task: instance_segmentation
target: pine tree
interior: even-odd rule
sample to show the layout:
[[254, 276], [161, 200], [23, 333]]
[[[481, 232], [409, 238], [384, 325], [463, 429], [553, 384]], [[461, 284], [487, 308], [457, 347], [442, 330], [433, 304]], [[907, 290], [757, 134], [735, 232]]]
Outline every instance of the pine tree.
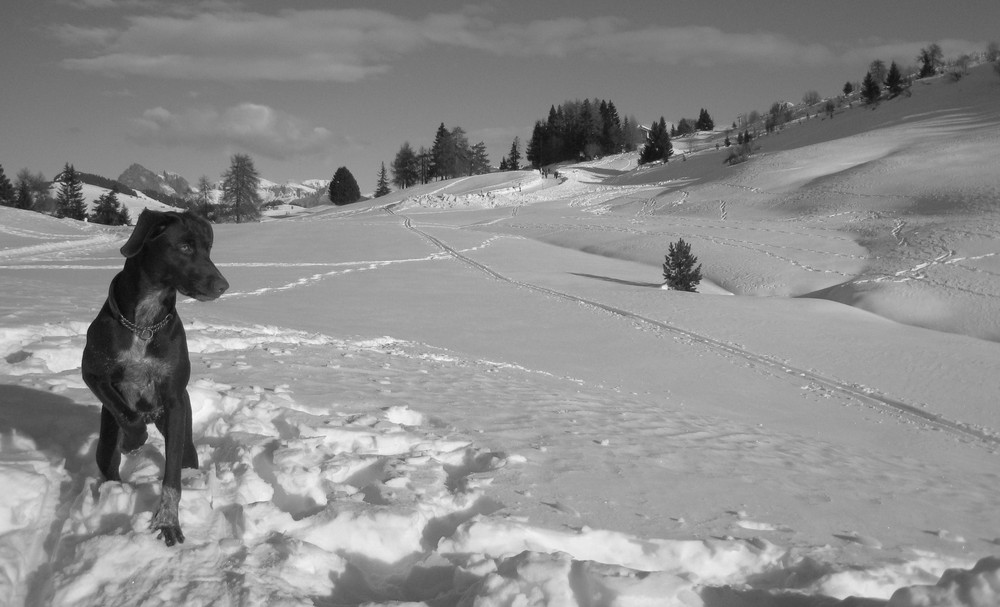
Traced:
[[887, 74], [887, 69], [884, 63], [881, 59], [877, 59], [872, 61], [869, 67], [869, 72], [876, 83], [880, 86], [885, 83]]
[[206, 219], [213, 220], [215, 214], [212, 205], [211, 193], [212, 187], [207, 177], [203, 175], [200, 178], [197, 185], [198, 191], [194, 198], [194, 205], [192, 210]]
[[430, 182], [433, 177], [433, 158], [430, 150], [422, 145], [416, 154], [415, 158], [418, 182], [422, 184], [426, 184]]
[[25, 185], [28, 190], [31, 203], [28, 208], [40, 212], [54, 212], [56, 205], [55, 199], [51, 196], [51, 187], [56, 181], [49, 182], [41, 172], [32, 173], [29, 169], [25, 168], [18, 171], [17, 178], [18, 187]]
[[471, 168], [471, 160], [472, 152], [467, 137], [463, 128], [459, 126], [455, 126], [450, 133], [451, 155], [451, 176], [454, 177], [472, 175]]
[[489, 157], [487, 153], [487, 147], [485, 143], [481, 141], [472, 147], [472, 172], [477, 175], [490, 173], [491, 169], [490, 164]]
[[354, 177], [346, 167], [338, 167], [329, 186], [328, 193], [330, 201], [334, 204], [339, 206], [356, 202], [361, 199], [359, 187]]
[[410, 146], [409, 142], [404, 142], [397, 154], [391, 165], [393, 176], [392, 182], [397, 188], [404, 189], [417, 184], [420, 177], [418, 169], [418, 163], [416, 155]]
[[374, 194], [375, 199], [376, 198], [384, 196], [390, 193], [391, 191], [388, 184], [388, 180], [387, 171], [384, 162], [382, 162], [378, 175], [376, 187]]
[[223, 213], [231, 217], [238, 223], [245, 221], [255, 221], [260, 218], [259, 176], [249, 155], [237, 154], [232, 157], [230, 168], [223, 174], [222, 187], [222, 202], [224, 206]]
[[14, 206], [19, 209], [26, 210], [30, 210], [33, 205], [33, 201], [30, 186], [27, 181], [19, 180], [17, 188], [17, 193]]
[[696, 121], [695, 128], [699, 131], [710, 131], [714, 130], [714, 122], [707, 111], [703, 107], [700, 111], [698, 120]]
[[646, 164], [662, 160], [663, 162], [667, 162], [672, 153], [672, 146], [664, 118], [661, 116], [660, 121], [652, 123], [647, 142], [640, 153], [639, 164]]
[[632, 120], [627, 115], [622, 121], [622, 141], [623, 147], [622, 151], [627, 152], [635, 151], [635, 145]]
[[[597, 155], [600, 150], [600, 146], [598, 142], [599, 136], [599, 129], [593, 105], [589, 99], [584, 99], [581, 106], [579, 130], [581, 141], [580, 149], [584, 158], [591, 159]], [[513, 170], [518, 170], [520, 167], [519, 163], [513, 163]]]
[[83, 220], [87, 217], [86, 203], [82, 193], [82, 182], [73, 165], [66, 163], [64, 170], [58, 179], [61, 184], [57, 198], [56, 217]]
[[934, 43], [925, 48], [921, 49], [917, 59], [922, 63], [918, 78], [924, 78], [935, 75], [943, 64], [943, 52], [941, 48], [938, 44]]
[[520, 170], [520, 159], [521, 161], [520, 143], [519, 138], [515, 136], [510, 151], [507, 157], [507, 170], [512, 171]]
[[869, 105], [876, 104], [878, 101], [881, 94], [881, 88], [871, 73], [869, 72], [865, 77], [862, 83], [862, 89], [861, 94], [864, 101]]
[[676, 132], [678, 137], [686, 135], [695, 133], [697, 129], [695, 123], [697, 122], [684, 118], [682, 118], [678, 123], [676, 128]]
[[848, 97], [853, 93], [854, 89], [853, 84], [849, 81], [847, 82], [846, 82], [842, 90], [845, 97]]
[[542, 152], [544, 148], [544, 143], [546, 136], [546, 126], [540, 121], [536, 121], [532, 134], [525, 151], [525, 159], [529, 162], [531, 167], [535, 169], [541, 168], [546, 163]]
[[120, 202], [117, 197], [118, 193], [117, 186], [110, 191], [100, 196], [97, 200], [94, 208], [89, 218], [90, 222], [106, 225], [128, 225], [131, 221], [127, 210]]
[[600, 113], [602, 123], [600, 141], [602, 154], [612, 154], [622, 152], [624, 147], [624, 137], [621, 119], [613, 102], [606, 102], [602, 101], [600, 105]]
[[455, 158], [453, 144], [451, 134], [445, 127], [444, 123], [441, 123], [437, 131], [434, 142], [431, 149], [431, 177], [442, 179], [447, 179], [455, 176], [454, 170]]
[[903, 91], [903, 81], [901, 73], [896, 63], [893, 61], [891, 64], [885, 81], [887, 89], [892, 97], [898, 96]]
[[0, 205], [7, 206], [15, 206], [16, 194], [14, 186], [4, 172], [2, 165], [0, 165]]
[[701, 264], [695, 267], [698, 258], [691, 254], [690, 247], [682, 238], [675, 243], [670, 243], [663, 267], [663, 275], [666, 282], [672, 289], [690, 292], [696, 292], [696, 288], [702, 279], [701, 270]]

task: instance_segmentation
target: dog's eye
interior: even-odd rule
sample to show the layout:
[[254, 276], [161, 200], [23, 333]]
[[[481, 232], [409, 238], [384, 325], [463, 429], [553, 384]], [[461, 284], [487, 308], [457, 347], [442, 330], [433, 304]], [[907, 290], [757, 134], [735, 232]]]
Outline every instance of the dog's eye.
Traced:
[[180, 251], [186, 254], [190, 254], [194, 252], [194, 247], [189, 243], [181, 243], [179, 246]]

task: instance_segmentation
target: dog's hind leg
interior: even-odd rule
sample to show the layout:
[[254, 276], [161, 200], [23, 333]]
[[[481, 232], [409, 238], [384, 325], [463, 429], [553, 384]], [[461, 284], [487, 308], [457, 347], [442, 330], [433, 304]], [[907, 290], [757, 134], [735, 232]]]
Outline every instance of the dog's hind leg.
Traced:
[[120, 481], [119, 469], [120, 461], [120, 454], [118, 446], [118, 439], [119, 429], [118, 422], [107, 408], [102, 406], [99, 438], [96, 449], [96, 459], [99, 470], [107, 481]]

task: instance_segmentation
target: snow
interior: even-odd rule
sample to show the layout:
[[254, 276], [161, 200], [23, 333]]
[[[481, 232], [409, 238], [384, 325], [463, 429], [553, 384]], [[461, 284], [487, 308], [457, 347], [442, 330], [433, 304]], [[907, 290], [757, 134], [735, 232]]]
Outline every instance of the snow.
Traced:
[[[279, 221], [217, 226], [213, 257], [233, 287], [217, 303], [180, 302], [192, 359], [191, 397], [200, 469], [185, 471], [179, 513], [187, 542], [169, 549], [148, 530], [162, 475], [163, 440], [151, 427], [149, 444], [122, 460], [123, 483], [100, 482], [94, 461], [100, 405], [79, 378], [86, 328], [102, 304], [129, 232], [0, 207], [0, 603], [14, 605], [664, 605], [704, 606], [865, 604], [898, 607], [1000, 604], [1000, 512], [995, 503], [1000, 447], [997, 217], [995, 148], [1000, 132], [993, 73], [975, 71], [960, 82], [920, 86], [910, 98], [801, 123], [761, 141], [762, 153], [744, 166], [725, 167], [714, 148], [656, 167], [637, 168], [632, 154], [561, 167], [559, 179], [526, 171], [438, 182], [355, 205], [307, 209]], [[696, 294], [661, 289], [660, 267], [667, 245], [679, 236], [691, 243], [707, 277]]]

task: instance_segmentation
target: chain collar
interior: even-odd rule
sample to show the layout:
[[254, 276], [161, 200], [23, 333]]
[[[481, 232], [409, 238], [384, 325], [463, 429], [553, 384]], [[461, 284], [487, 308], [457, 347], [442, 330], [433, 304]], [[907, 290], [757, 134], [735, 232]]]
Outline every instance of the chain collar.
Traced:
[[167, 325], [173, 317], [173, 313], [168, 313], [163, 319], [153, 325], [145, 326], [140, 326], [129, 320], [122, 314], [114, 298], [114, 286], [117, 280], [117, 276], [110, 284], [107, 302], [112, 313], [122, 325], [128, 329], [142, 341], [148, 341], [152, 339], [155, 333]]

